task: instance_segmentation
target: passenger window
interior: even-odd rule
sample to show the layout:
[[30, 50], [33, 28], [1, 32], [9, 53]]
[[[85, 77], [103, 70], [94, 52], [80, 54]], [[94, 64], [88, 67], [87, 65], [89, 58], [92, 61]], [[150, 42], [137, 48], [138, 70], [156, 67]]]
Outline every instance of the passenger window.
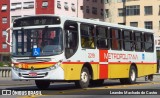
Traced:
[[66, 24], [64, 26], [65, 32], [65, 54], [66, 58], [69, 58], [74, 55], [78, 48], [78, 24], [76, 22], [68, 21], [64, 23]]
[[96, 33], [97, 39], [97, 48], [104, 49], [108, 49], [109, 47], [109, 43], [108, 34], [109, 36], [108, 32], [108, 28], [102, 27], [97, 27], [96, 31], [97, 29], [97, 35]]
[[92, 25], [85, 24], [81, 24], [80, 28], [81, 36], [81, 44], [82, 48], [91, 48], [91, 49], [95, 48], [95, 33], [94, 26]]
[[143, 39], [142, 32], [134, 32], [135, 46], [135, 50], [138, 51], [143, 51]]
[[123, 47], [125, 51], [130, 51], [134, 50], [135, 46], [135, 45], [133, 41], [132, 31], [126, 30], [124, 31], [123, 32]]
[[121, 50], [122, 47], [121, 42], [121, 30], [119, 29], [114, 29], [112, 27], [110, 31], [111, 35], [111, 49], [116, 50]]
[[153, 52], [154, 48], [154, 41], [153, 34], [145, 33], [144, 35], [145, 47], [145, 51], [148, 52]]

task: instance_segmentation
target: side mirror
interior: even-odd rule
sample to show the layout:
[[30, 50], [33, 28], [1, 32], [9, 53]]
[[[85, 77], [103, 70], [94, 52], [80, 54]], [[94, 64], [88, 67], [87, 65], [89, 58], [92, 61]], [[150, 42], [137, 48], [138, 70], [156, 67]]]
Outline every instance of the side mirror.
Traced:
[[12, 28], [8, 28], [7, 30], [6, 28], [6, 42], [5, 40], [6, 44], [9, 44], [7, 45], [11, 46], [11, 44], [12, 43], [8, 42], [9, 34], [8, 35], [9, 32], [7, 31], [12, 30]]

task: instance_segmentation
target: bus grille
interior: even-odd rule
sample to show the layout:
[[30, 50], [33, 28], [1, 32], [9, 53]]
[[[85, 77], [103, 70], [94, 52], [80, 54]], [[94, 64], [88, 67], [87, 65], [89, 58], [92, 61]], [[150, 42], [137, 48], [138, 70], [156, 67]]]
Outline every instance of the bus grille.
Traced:
[[29, 73], [19, 73], [19, 76], [25, 78], [42, 78], [48, 75], [48, 72], [44, 72], [46, 73], [37, 73], [37, 75], [35, 76], [30, 76]]

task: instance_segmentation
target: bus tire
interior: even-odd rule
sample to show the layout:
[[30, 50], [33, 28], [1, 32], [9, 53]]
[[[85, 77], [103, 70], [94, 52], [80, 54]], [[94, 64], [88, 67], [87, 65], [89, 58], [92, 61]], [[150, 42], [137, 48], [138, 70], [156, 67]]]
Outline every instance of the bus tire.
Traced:
[[50, 85], [50, 81], [44, 80], [35, 80], [35, 83], [38, 89], [44, 90], [48, 88]]
[[126, 82], [129, 84], [132, 84], [136, 82], [137, 75], [137, 71], [135, 67], [136, 66], [131, 66], [130, 69], [129, 73], [129, 77]]
[[99, 86], [103, 85], [104, 81], [104, 79], [99, 79], [101, 80], [91, 80], [90, 82], [90, 86]]
[[80, 75], [80, 80], [76, 81], [75, 82], [76, 87], [81, 88], [87, 88], [89, 86], [90, 80], [90, 76], [89, 71], [87, 67], [83, 67]]

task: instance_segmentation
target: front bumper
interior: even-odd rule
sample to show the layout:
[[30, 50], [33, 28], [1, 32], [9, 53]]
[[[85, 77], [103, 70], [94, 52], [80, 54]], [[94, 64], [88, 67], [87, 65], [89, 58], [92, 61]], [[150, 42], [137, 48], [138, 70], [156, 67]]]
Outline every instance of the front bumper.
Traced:
[[[12, 68], [12, 80], [64, 80], [64, 71], [61, 67], [57, 67], [59, 68], [53, 69], [52, 70], [48, 68], [39, 70], [21, 70], [23, 69], [16, 70]], [[35, 73], [35, 75], [30, 75], [31, 73]]]

